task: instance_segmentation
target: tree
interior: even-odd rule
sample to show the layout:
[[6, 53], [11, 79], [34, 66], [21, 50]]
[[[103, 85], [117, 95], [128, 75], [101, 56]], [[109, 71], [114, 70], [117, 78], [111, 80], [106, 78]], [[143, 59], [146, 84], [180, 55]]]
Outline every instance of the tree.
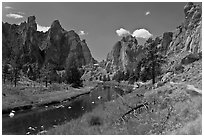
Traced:
[[2, 66], [4, 68], [2, 69], [3, 75], [3, 81], [5, 85], [5, 83], [9, 73], [9, 68], [8, 64], [6, 64]]
[[107, 81], [110, 81], [110, 77], [111, 76], [107, 75]]
[[18, 80], [19, 82], [20, 76], [20, 71], [19, 67], [14, 67], [13, 72], [14, 70], [14, 80], [15, 88], [17, 85]]
[[124, 80], [127, 81], [130, 77], [130, 73], [128, 69], [125, 73], [124, 71]]
[[120, 70], [118, 70], [114, 76], [113, 79], [118, 82], [120, 83], [120, 81], [124, 80], [124, 72], [123, 72]]
[[81, 78], [81, 74], [79, 70], [76, 65], [72, 65], [69, 69], [66, 70], [66, 79], [67, 83], [72, 84], [72, 87], [79, 88], [77, 87], [82, 87], [83, 85]]
[[16, 88], [17, 85], [18, 80], [19, 82], [20, 76], [20, 72], [22, 65], [20, 62], [20, 57], [18, 56], [16, 56], [14, 60], [11, 61], [11, 64], [13, 68], [11, 74], [11, 80], [13, 81], [14, 79], [14, 84]]
[[139, 65], [139, 68], [140, 72], [141, 72], [142, 67], [143, 69], [143, 73], [141, 73], [140, 74], [140, 78], [143, 79], [147, 79], [148, 77], [149, 76], [144, 74], [146, 73], [151, 75], [150, 76], [152, 80], [152, 84], [156, 83], [155, 82], [155, 79], [158, 74], [159, 76], [159, 70], [161, 70], [161, 65], [164, 63], [166, 63], [166, 57], [164, 56], [159, 52], [158, 51], [157, 44], [158, 46], [158, 42], [155, 38], [155, 40], [152, 40], [151, 38], [147, 40], [147, 44], [145, 48], [145, 58], [144, 58], [140, 61], [138, 67]]
[[100, 75], [99, 78], [100, 81], [102, 81], [102, 75]]
[[39, 75], [40, 71], [37, 63], [32, 63], [34, 64], [30, 64], [26, 67], [28, 68], [27, 71], [28, 78], [35, 81], [36, 80], [40, 77]]
[[106, 76], [107, 75], [103, 75], [103, 81], [107, 81]]
[[63, 81], [63, 78], [65, 74], [65, 70], [61, 70], [61, 71], [56, 70], [56, 72], [58, 76], [58, 80], [59, 84]]
[[139, 74], [138, 73], [139, 71], [134, 72], [136, 71], [131, 72], [128, 76], [129, 76], [128, 81], [129, 84], [135, 84], [133, 83], [139, 79]]
[[47, 88], [48, 82], [49, 81], [51, 81], [51, 77], [53, 69], [53, 65], [50, 64], [50, 63], [46, 63], [48, 64], [45, 64], [42, 68], [40, 72], [40, 77], [41, 77], [44, 82], [45, 80], [45, 85]]

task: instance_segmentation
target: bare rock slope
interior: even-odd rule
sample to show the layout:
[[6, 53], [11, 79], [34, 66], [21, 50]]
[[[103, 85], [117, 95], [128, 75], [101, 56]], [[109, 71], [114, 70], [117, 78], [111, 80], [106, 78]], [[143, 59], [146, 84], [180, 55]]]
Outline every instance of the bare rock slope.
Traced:
[[40, 68], [44, 63], [48, 62], [54, 65], [55, 69], [61, 70], [69, 67], [74, 64], [79, 67], [92, 63], [97, 62], [92, 56], [90, 51], [85, 41], [80, 39], [79, 35], [73, 30], [69, 31], [64, 30], [61, 26], [60, 22], [57, 20], [53, 21], [50, 28], [46, 33], [37, 31], [37, 27], [36, 20], [35, 16], [29, 16], [27, 22], [20, 23], [20, 25], [5, 23], [2, 22], [2, 39], [3, 61], [7, 61], [9, 62], [18, 58], [19, 58], [23, 66], [26, 65], [37, 64]]

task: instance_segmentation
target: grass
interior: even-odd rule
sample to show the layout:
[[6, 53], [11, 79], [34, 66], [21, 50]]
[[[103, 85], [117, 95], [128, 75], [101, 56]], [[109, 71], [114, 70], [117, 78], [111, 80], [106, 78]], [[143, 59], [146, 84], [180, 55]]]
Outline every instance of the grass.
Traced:
[[55, 101], [61, 101], [70, 97], [78, 95], [84, 93], [88, 92], [96, 85], [92, 84], [89, 84], [89, 86], [86, 86], [82, 88], [78, 89], [73, 88], [68, 85], [66, 85], [54, 83], [46, 87], [44, 85], [38, 86], [32, 87], [34, 86], [29, 86], [21, 84], [18, 84], [17, 88], [12, 85], [7, 83], [2, 85], [2, 108], [3, 110], [10, 109], [21, 106], [27, 105], [31, 105], [44, 104]]
[[[158, 88], [150, 90], [140, 88], [133, 92], [128, 94], [123, 97], [100, 105], [91, 112], [86, 113], [81, 117], [70, 121], [58, 126], [54, 128], [49, 129], [47, 133], [43, 134], [56, 135], [116, 135], [146, 135], [162, 134], [167, 135], [193, 135], [202, 134], [201, 129], [202, 131], [202, 97], [197, 95], [193, 96], [186, 92], [186, 87], [181, 85], [172, 85], [166, 82], [166, 84]], [[59, 87], [55, 87], [52, 89], [45, 89], [43, 88], [32, 93], [37, 95], [29, 97], [28, 91], [31, 92], [32, 90], [31, 88], [19, 87], [17, 89], [9, 88], [8, 93], [3, 91], [5, 93], [10, 95], [12, 101], [18, 100], [29, 101], [34, 100], [35, 96], [36, 100], [42, 99], [42, 101], [46, 102], [52, 100], [61, 99], [67, 95], [78, 94], [77, 92], [83, 92], [74, 89], [55, 91], [51, 91]], [[183, 73], [179, 74], [174, 77], [179, 82], [184, 78], [186, 79], [185, 84], [189, 82], [197, 87], [201, 89], [202, 84], [200, 84], [202, 80], [201, 78], [200, 69], [196, 70], [189, 70], [191, 71], [186, 71], [182, 74]], [[147, 105], [140, 108], [136, 110], [122, 118], [120, 117], [132, 109], [128, 106], [134, 107], [138, 104], [145, 103], [143, 102], [147, 102]], [[195, 62], [199, 66], [201, 62]], [[19, 95], [22, 98], [14, 98]], [[108, 83], [113, 85], [116, 83]], [[86, 86], [90, 85], [87, 82]], [[68, 92], [66, 95], [66, 90]]]
[[189, 122], [183, 127], [168, 134], [177, 135], [175, 134], [180, 135], [201, 135], [202, 133], [202, 116], [200, 115], [193, 121]]
[[[119, 98], [115, 100], [102, 104], [96, 108], [91, 112], [85, 114], [80, 118], [73, 120], [62, 125], [58, 125], [56, 128], [52, 128], [45, 134], [54, 135], [110, 135], [114, 134], [121, 135], [135, 135], [170, 134], [186, 134], [190, 135], [201, 134], [202, 125], [201, 121], [202, 109], [202, 97], [198, 96], [192, 97], [185, 92], [185, 88], [174, 85], [174, 87], [166, 85], [159, 88], [153, 90], [149, 90], [143, 91], [144, 97], [138, 97], [138, 94], [143, 94], [141, 90], [140, 93], [136, 91], [131, 93], [124, 96], [123, 99]], [[141, 102], [148, 102], [147, 108], [143, 107], [132, 112], [124, 117], [124, 119], [121, 119], [121, 116], [131, 109], [127, 105], [134, 107]]]
[[101, 109], [96, 109], [92, 111], [94, 112], [90, 112], [85, 114], [80, 118], [75, 120], [70, 121], [70, 122], [65, 124], [49, 130], [47, 134], [58, 135], [70, 134], [71, 135], [86, 135], [91, 133], [92, 134], [96, 134], [94, 135], [100, 134], [102, 133], [102, 129], [104, 129], [106, 125], [107, 121], [106, 122], [107, 114]]

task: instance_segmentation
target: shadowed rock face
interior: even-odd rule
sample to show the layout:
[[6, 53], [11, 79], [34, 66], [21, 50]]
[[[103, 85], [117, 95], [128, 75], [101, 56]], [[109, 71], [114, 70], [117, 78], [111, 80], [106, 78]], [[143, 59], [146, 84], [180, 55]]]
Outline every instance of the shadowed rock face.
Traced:
[[167, 52], [169, 48], [169, 46], [172, 40], [173, 33], [171, 32], [166, 32], [164, 33], [163, 34], [163, 35], [161, 43], [161, 52], [162, 52], [166, 55]]
[[3, 60], [7, 60], [12, 61], [15, 57], [19, 56], [23, 65], [28, 64], [36, 64], [36, 63], [40, 66], [47, 62], [49, 62], [54, 65], [58, 69], [62, 69], [69, 68], [73, 63], [79, 67], [92, 63], [97, 62], [93, 58], [87, 45], [85, 41], [81, 41], [79, 36], [73, 30], [69, 31], [64, 30], [61, 26], [58, 20], [53, 21], [49, 30], [45, 33], [37, 31], [37, 25], [35, 20], [35, 16], [30, 16], [27, 21], [18, 25], [13, 24], [13, 25], [6, 23], [2, 23], [2, 40]]

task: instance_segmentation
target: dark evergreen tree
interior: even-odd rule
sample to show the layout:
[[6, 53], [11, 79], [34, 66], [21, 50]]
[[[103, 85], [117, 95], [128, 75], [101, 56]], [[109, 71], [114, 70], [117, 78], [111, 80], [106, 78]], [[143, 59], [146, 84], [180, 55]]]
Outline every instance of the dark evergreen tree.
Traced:
[[72, 84], [72, 87], [79, 88], [77, 87], [82, 87], [83, 85], [83, 81], [81, 79], [81, 74], [79, 70], [76, 65], [72, 65], [67, 71], [66, 69], [66, 80], [68, 84]]
[[102, 81], [102, 75], [100, 75], [99, 78], [100, 81]]
[[12, 81], [14, 80], [14, 84], [16, 88], [17, 85], [18, 80], [19, 82], [20, 76], [20, 72], [22, 65], [21, 65], [19, 56], [16, 56], [14, 60], [11, 61], [11, 64], [13, 68], [11, 73]]
[[110, 81], [110, 77], [111, 76], [107, 75], [107, 81]]
[[40, 70], [37, 63], [33, 63], [35, 64], [30, 64], [28, 67], [28, 71], [29, 69], [27, 76], [28, 74], [28, 78], [35, 81], [35, 80], [39, 79], [40, 75], [38, 74], [40, 74]]
[[159, 75], [161, 69], [161, 65], [165, 63], [166, 63], [166, 57], [164, 56], [159, 52], [158, 51], [158, 47], [157, 49], [158, 41], [156, 40], [152, 40], [151, 38], [147, 40], [147, 44], [145, 48], [145, 58], [144, 58], [140, 61], [138, 67], [140, 71], [143, 68], [142, 72], [140, 74], [140, 79], [144, 80], [148, 80], [149, 75], [152, 80], [152, 84], [154, 84], [156, 82], [155, 79], [157, 75]]
[[6, 64], [2, 66], [4, 68], [2, 69], [3, 75], [3, 80], [4, 84], [5, 84], [7, 77], [8, 79], [9, 72], [9, 68], [8, 64]]
[[123, 76], [123, 72], [119, 70], [118, 70], [114, 76], [113, 79], [114, 80], [118, 82], [122, 81], [124, 77]]
[[47, 63], [41, 68], [40, 72], [40, 76], [41, 78], [45, 83], [46, 88], [48, 84], [48, 82], [50, 82], [50, 85], [52, 80], [51, 78], [53, 69], [54, 69], [52, 64], [48, 63]]

